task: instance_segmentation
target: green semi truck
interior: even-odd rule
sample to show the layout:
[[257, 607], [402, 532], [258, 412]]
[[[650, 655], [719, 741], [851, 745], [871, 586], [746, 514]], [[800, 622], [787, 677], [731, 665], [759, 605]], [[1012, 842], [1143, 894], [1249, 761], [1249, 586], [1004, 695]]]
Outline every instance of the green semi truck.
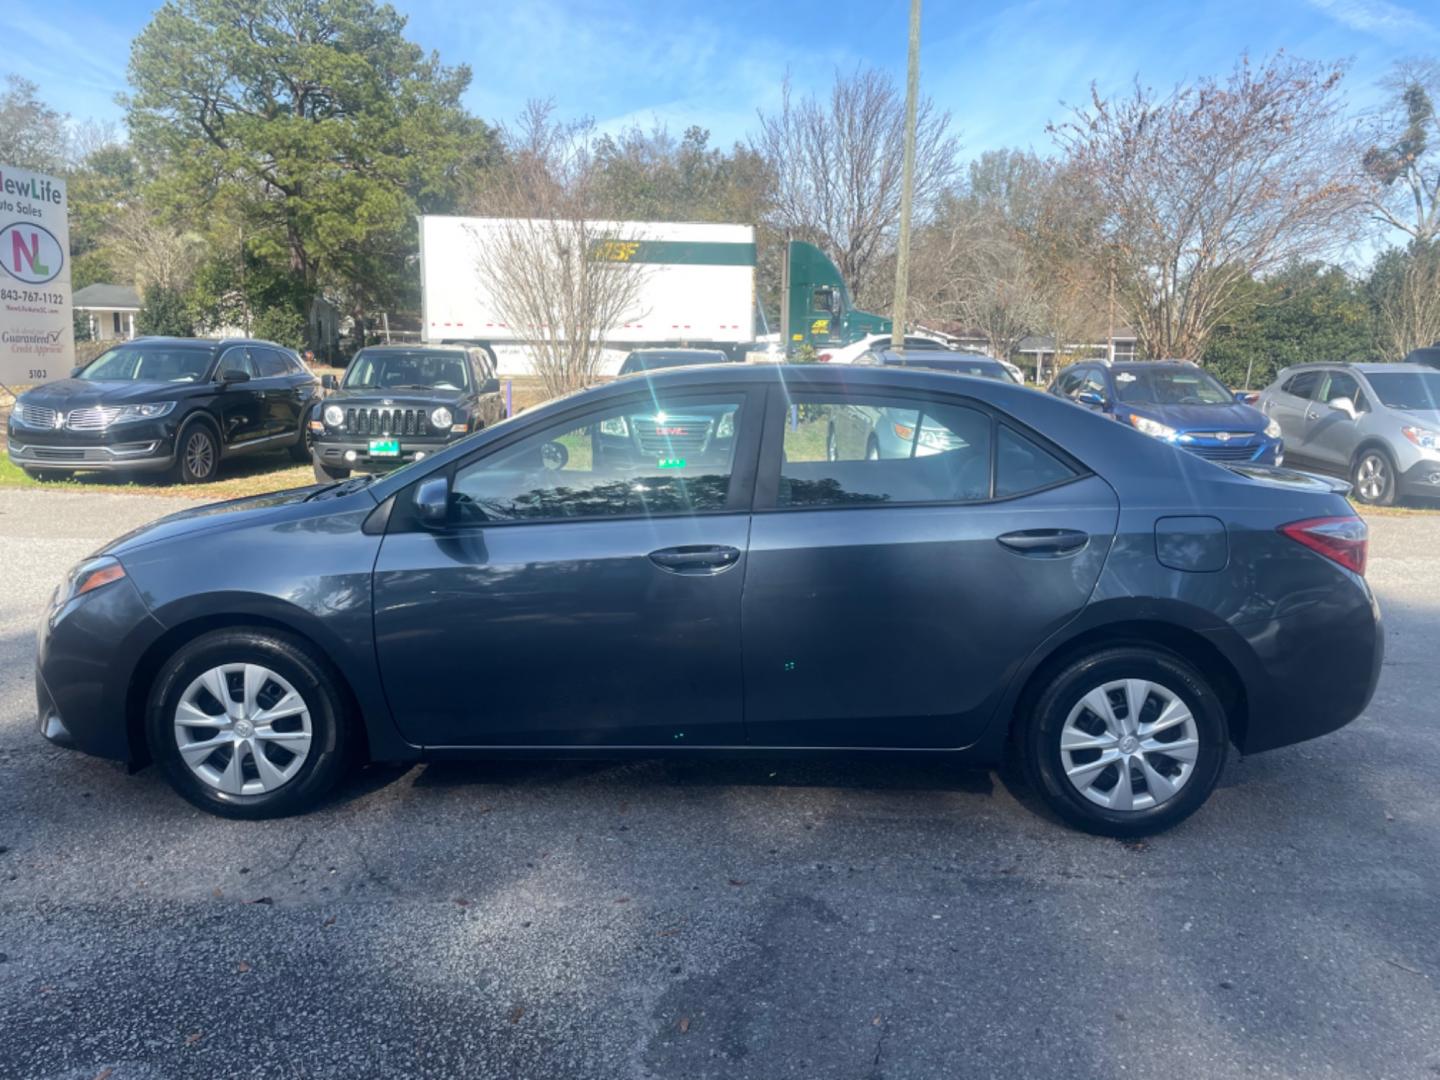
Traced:
[[807, 345], [817, 350], [845, 346], [869, 335], [890, 333], [893, 327], [890, 319], [855, 308], [840, 272], [820, 248], [807, 242], [790, 240], [787, 244], [782, 276], [781, 338], [788, 356]]

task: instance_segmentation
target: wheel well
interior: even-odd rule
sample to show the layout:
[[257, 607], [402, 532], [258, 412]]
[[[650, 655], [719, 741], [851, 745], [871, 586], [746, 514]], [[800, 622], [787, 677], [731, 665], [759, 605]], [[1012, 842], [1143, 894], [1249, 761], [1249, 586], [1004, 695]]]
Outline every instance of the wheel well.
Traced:
[[1249, 721], [1248, 704], [1243, 683], [1237, 671], [1217, 648], [1198, 633], [1170, 623], [1136, 620], [1097, 626], [1058, 646], [1033, 669], [1017, 699], [1011, 719], [1011, 732], [1017, 731], [1045, 687], [1058, 671], [1081, 656], [1106, 648], [1121, 645], [1163, 649], [1194, 665], [1212, 686], [1224, 707], [1232, 743], [1244, 746]]
[[1370, 438], [1360, 444], [1352, 455], [1350, 463], [1352, 471], [1360, 456], [1369, 449], [1376, 449], [1381, 451], [1392, 464], [1394, 463], [1394, 455], [1384, 441], [1376, 438]]
[[325, 666], [344, 696], [343, 709], [350, 721], [364, 760], [369, 758], [368, 734], [357, 698], [347, 679], [315, 641], [285, 623], [259, 616], [212, 615], [198, 618], [172, 626], [146, 650], [135, 667], [127, 692], [125, 707], [125, 721], [131, 753], [131, 766], [137, 768], [149, 763], [150, 758], [145, 729], [146, 706], [161, 665], [185, 643], [209, 632], [224, 629], [255, 629], [275, 631], [297, 642], [319, 663]]
[[184, 435], [188, 428], [198, 423], [207, 427], [215, 438], [217, 451], [223, 455], [224, 447], [219, 424], [209, 413], [202, 409], [197, 409], [184, 419], [177, 430], [175, 443], [177, 459], [181, 451], [181, 443]]

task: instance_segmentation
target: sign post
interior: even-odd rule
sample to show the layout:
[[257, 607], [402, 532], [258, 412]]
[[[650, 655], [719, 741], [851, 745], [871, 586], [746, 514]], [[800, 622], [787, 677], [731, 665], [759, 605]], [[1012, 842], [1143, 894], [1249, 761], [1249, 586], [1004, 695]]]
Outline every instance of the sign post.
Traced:
[[66, 376], [74, 365], [75, 352], [72, 316], [71, 268], [69, 264], [68, 207], [64, 180], [0, 164], [0, 383], [10, 387], [34, 384]]

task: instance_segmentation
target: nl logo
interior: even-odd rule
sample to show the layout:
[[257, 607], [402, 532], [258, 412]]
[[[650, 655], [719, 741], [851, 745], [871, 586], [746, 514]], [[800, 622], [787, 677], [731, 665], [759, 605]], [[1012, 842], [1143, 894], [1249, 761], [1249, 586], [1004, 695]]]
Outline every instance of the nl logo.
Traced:
[[23, 283], [34, 285], [42, 284], [55, 278], [64, 266], [65, 251], [53, 235], [41, 226], [17, 221], [0, 231], [0, 269]]

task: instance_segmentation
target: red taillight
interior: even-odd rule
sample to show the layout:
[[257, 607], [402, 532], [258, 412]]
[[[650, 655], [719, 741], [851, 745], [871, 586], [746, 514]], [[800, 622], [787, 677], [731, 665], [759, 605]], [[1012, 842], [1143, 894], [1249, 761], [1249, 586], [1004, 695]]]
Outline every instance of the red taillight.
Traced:
[[1305, 519], [1281, 526], [1279, 531], [1288, 537], [1361, 576], [1365, 573], [1368, 543], [1368, 529], [1364, 521], [1356, 516]]
[[823, 363], [831, 361], [833, 355], [829, 352], [824, 352], [817, 354], [816, 359], [817, 362]]

